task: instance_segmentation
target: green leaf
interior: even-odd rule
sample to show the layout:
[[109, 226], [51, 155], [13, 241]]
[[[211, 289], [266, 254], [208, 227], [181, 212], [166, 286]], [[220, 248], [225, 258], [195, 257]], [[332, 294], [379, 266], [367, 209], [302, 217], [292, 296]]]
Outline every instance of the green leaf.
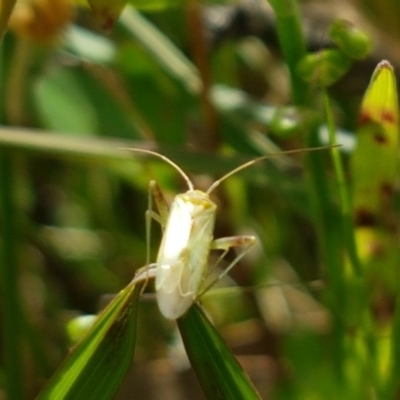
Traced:
[[121, 23], [133, 38], [135, 38], [146, 50], [153, 57], [155, 62], [161, 66], [161, 68], [184, 87], [187, 92], [194, 95], [198, 95], [201, 91], [202, 85], [197, 68], [190, 61], [162, 32], [158, 30], [132, 7], [128, 5], [121, 17]]
[[309, 53], [301, 59], [297, 67], [297, 71], [300, 77], [305, 81], [311, 84], [315, 84], [321, 87], [327, 87], [333, 84], [343, 77], [351, 67], [351, 61], [349, 57], [338, 49], [327, 49], [316, 53]]
[[46, 128], [53, 129], [60, 132], [73, 133], [80, 135], [86, 135], [95, 134], [97, 127], [96, 112], [87, 95], [80, 85], [76, 75], [70, 71], [59, 69], [47, 75], [42, 76], [35, 84], [33, 94], [33, 100], [40, 118]]
[[330, 27], [329, 32], [330, 37], [334, 43], [338, 46], [340, 50], [348, 56], [355, 59], [361, 59], [367, 57], [371, 50], [372, 46], [372, 41], [368, 34], [353, 24], [349, 21], [342, 19], [336, 19]]
[[136, 336], [136, 326], [138, 299], [142, 288], [142, 283], [131, 282], [126, 288], [119, 293], [101, 314], [94, 325], [76, 346], [52, 378], [47, 386], [38, 396], [37, 400], [52, 399], [65, 400], [69, 399], [80, 400], [94, 399], [99, 400], [112, 399], [124, 378], [133, 358]]
[[387, 207], [387, 199], [391, 194], [398, 171], [398, 156], [399, 134], [398, 127], [399, 113], [395, 77], [392, 66], [386, 61], [382, 61], [376, 68], [363, 100], [359, 117], [357, 133], [357, 144], [352, 159], [352, 170], [354, 197], [354, 203], [356, 219], [375, 218], [374, 215], [384, 212]]
[[[119, 100], [106, 85], [101, 84], [89, 73], [83, 68], [55, 68], [48, 74], [41, 77], [33, 87], [33, 101], [40, 119], [47, 129], [78, 136], [93, 136], [97, 134], [131, 138], [138, 138], [145, 135], [140, 124], [135, 117], [129, 107], [124, 107]], [[116, 120], [118, 123], [116, 128]]]
[[190, 361], [199, 382], [207, 399], [215, 400], [220, 399], [228, 400], [230, 399], [235, 400], [246, 399], [244, 400], [260, 399], [259, 395], [248, 377], [224, 341], [205, 315], [198, 305], [193, 305], [184, 316], [177, 321], [182, 338]]

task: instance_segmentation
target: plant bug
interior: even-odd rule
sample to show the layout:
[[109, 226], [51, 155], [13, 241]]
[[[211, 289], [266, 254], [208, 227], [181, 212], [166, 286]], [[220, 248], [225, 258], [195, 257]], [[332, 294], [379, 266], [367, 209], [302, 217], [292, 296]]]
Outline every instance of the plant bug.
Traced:
[[[322, 146], [305, 149], [299, 149], [262, 156], [247, 162], [230, 171], [214, 182], [205, 192], [196, 189], [186, 173], [173, 161], [159, 153], [150, 150], [131, 148], [123, 149], [147, 154], [157, 157], [174, 167], [187, 183], [188, 189], [185, 193], [176, 195], [169, 209], [159, 186], [155, 181], [151, 181], [149, 187], [149, 208], [146, 213], [147, 241], [147, 265], [150, 257], [149, 250], [151, 217], [160, 223], [163, 230], [163, 234], [156, 262], [155, 280], [156, 296], [159, 309], [164, 316], [169, 319], [177, 319], [183, 315], [193, 303], [198, 298], [214, 285], [215, 281], [202, 290], [201, 286], [206, 278], [208, 262], [208, 257], [211, 250], [222, 250], [222, 254], [216, 261], [215, 266], [222, 260], [231, 247], [243, 247], [243, 249], [227, 267], [218, 279], [227, 274], [244, 256], [256, 242], [255, 236], [236, 236], [214, 239], [213, 235], [217, 206], [210, 198], [210, 194], [225, 180], [240, 171], [268, 158], [285, 154], [291, 154], [330, 148], [333, 146]], [[159, 214], [152, 210], [152, 197], [156, 202]]]

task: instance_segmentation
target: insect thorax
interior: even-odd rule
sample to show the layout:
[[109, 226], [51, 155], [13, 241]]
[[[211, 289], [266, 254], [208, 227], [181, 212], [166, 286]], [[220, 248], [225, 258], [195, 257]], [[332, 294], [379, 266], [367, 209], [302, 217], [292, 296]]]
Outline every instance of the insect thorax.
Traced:
[[216, 206], [214, 202], [210, 198], [208, 194], [202, 191], [198, 190], [190, 190], [183, 194], [177, 195], [175, 201], [181, 201], [186, 204], [189, 209], [193, 212], [193, 216], [196, 216], [196, 214], [200, 214], [203, 212], [216, 212]]

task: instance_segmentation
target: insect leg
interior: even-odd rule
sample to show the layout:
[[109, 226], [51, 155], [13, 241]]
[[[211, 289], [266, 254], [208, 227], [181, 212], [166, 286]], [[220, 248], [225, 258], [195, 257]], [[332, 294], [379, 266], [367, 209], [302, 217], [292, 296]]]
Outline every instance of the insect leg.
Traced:
[[[152, 219], [156, 220], [161, 226], [162, 230], [164, 230], [168, 215], [169, 212], [168, 205], [160, 188], [156, 181], [150, 181], [149, 187], [148, 202], [148, 208], [145, 213], [146, 225], [146, 266], [148, 266], [149, 273], [152, 264], [150, 264], [150, 253], [151, 231], [151, 225]], [[156, 204], [159, 213], [155, 212], [153, 208], [153, 199]], [[147, 286], [147, 281], [146, 283], [143, 287]], [[149, 278], [153, 276], [152, 275], [147, 277]]]
[[157, 222], [159, 222], [163, 230], [164, 230], [166, 222], [168, 218], [169, 212], [169, 207], [162, 192], [160, 187], [155, 180], [150, 181], [149, 188], [149, 210], [153, 211], [152, 204], [152, 199], [154, 198], [159, 214], [155, 213], [151, 215]]
[[213, 286], [222, 278], [229, 273], [229, 272], [248, 252], [256, 242], [256, 236], [244, 235], [242, 236], [235, 236], [216, 239], [211, 243], [211, 249], [216, 250], [223, 250], [223, 253], [218, 258], [214, 265], [217, 266], [221, 260], [225, 257], [230, 248], [235, 247], [245, 247], [235, 258], [224, 270], [220, 275], [209, 284], [201, 292], [198, 296], [199, 297], [209, 290]]
[[155, 262], [150, 264], [148, 264], [143, 267], [139, 268], [136, 272], [134, 277], [131, 283], [135, 284], [144, 281], [146, 282], [144, 286], [147, 285], [147, 282], [149, 278], [155, 278], [156, 266]]
[[[146, 265], [149, 265], [150, 261], [150, 252], [151, 230], [151, 220], [153, 219], [158, 222], [161, 226], [162, 230], [164, 230], [168, 216], [169, 210], [168, 205], [160, 188], [156, 181], [150, 181], [149, 187], [148, 202], [148, 208], [145, 215], [146, 221]], [[156, 204], [158, 210], [158, 214], [153, 208], [153, 199]]]

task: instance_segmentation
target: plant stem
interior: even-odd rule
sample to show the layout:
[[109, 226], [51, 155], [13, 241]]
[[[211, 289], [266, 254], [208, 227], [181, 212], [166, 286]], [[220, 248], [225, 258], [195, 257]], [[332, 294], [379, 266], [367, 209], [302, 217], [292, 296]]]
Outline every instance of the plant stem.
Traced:
[[[338, 214], [336, 209], [332, 203], [330, 197], [330, 190], [325, 170], [326, 168], [322, 152], [315, 152], [307, 156], [306, 161], [310, 191], [310, 198], [314, 212], [314, 219], [317, 229], [318, 239], [321, 258], [326, 268], [327, 278], [330, 284], [326, 294], [328, 303], [333, 315], [333, 323], [332, 336], [333, 346], [332, 355], [334, 371], [339, 384], [343, 384], [344, 374], [343, 370], [345, 354], [343, 338], [345, 333], [345, 329], [341, 315], [343, 310], [346, 305], [346, 291], [344, 279], [344, 269], [341, 255], [342, 233], [341, 226], [337, 225]], [[317, 121], [315, 125], [310, 127], [310, 132], [308, 136], [308, 145], [312, 147], [319, 144], [318, 134], [320, 123]]]
[[[23, 368], [21, 348], [22, 316], [22, 310], [19, 297], [15, 222], [15, 209], [13, 167], [11, 155], [3, 148], [0, 153], [0, 236], [1, 240], [0, 257], [0, 277], [1, 315], [3, 359], [4, 373], [4, 383], [7, 400], [18, 400], [23, 399]], [[15, 4], [15, 0], [2, 0], [0, 7], [0, 45], [2, 44], [8, 21]], [[3, 47], [0, 47], [0, 92], [5, 94], [4, 85], [5, 80]], [[5, 111], [3, 103], [0, 110], [0, 123], [4, 123]]]
[[[339, 195], [345, 241], [345, 245], [347, 248], [349, 259], [353, 272], [357, 277], [361, 277], [361, 269], [358, 255], [355, 243], [354, 234], [354, 230], [352, 218], [352, 207], [349, 193], [347, 189], [346, 180], [343, 166], [338, 147], [331, 148], [332, 161], [336, 176], [337, 186], [337, 191]], [[337, 144], [336, 140], [334, 120], [331, 110], [332, 110], [329, 97], [326, 91], [323, 89], [323, 99], [329, 137], [329, 141], [332, 146]]]
[[[344, 361], [345, 353], [343, 340], [345, 328], [341, 319], [341, 312], [346, 304], [343, 262], [341, 257], [342, 227], [337, 226], [337, 212], [330, 198], [330, 190], [326, 174], [324, 161], [321, 154], [315, 152], [308, 155], [306, 160], [310, 192], [310, 198], [314, 211], [314, 219], [316, 224], [322, 260], [326, 267], [329, 281], [331, 285], [331, 290], [329, 302], [333, 312], [334, 322], [334, 329], [332, 334], [333, 348], [332, 354], [336, 378], [338, 382], [342, 383], [344, 378]], [[306, 53], [305, 39], [301, 27], [301, 21], [300, 12], [297, 0], [269, 0], [277, 19], [277, 30], [282, 53], [289, 70], [291, 83], [293, 102], [298, 106], [305, 106], [312, 109], [313, 105], [308, 103], [307, 95], [309, 87], [297, 74], [297, 64]], [[318, 118], [307, 126], [307, 146], [319, 146], [318, 131], [322, 121]]]
[[187, 5], [187, 14], [189, 41], [192, 55], [200, 76], [202, 83], [202, 87], [199, 94], [199, 98], [204, 124], [204, 128], [202, 131], [202, 140], [198, 144], [205, 150], [212, 152], [216, 151], [220, 144], [220, 139], [218, 129], [218, 121], [217, 114], [210, 100], [210, 93], [212, 82], [212, 75], [210, 65], [208, 48], [206, 38], [204, 32], [204, 20], [202, 12], [202, 7], [199, 0], [190, 0]]
[[0, 229], [2, 242], [0, 261], [1, 314], [2, 320], [3, 357], [5, 376], [5, 383], [7, 399], [12, 400], [18, 400], [23, 399], [23, 375], [22, 358], [20, 342], [21, 338], [22, 314], [18, 290], [18, 275], [16, 247], [15, 210], [13, 167], [12, 159], [10, 154], [6, 150], [2, 150], [0, 154]]
[[197, 69], [187, 58], [170, 40], [143, 17], [139, 12], [135, 10], [133, 6], [127, 5], [120, 18], [120, 22], [127, 30], [143, 47], [166, 72], [180, 83], [189, 94], [197, 96], [202, 89], [202, 83]]
[[298, 62], [306, 53], [306, 49], [304, 37], [301, 26], [300, 12], [297, 0], [270, 0], [269, 2], [273, 8], [276, 16], [277, 29], [281, 51], [289, 69], [293, 100], [296, 105], [304, 105], [306, 100], [307, 85], [298, 75], [296, 71]]

